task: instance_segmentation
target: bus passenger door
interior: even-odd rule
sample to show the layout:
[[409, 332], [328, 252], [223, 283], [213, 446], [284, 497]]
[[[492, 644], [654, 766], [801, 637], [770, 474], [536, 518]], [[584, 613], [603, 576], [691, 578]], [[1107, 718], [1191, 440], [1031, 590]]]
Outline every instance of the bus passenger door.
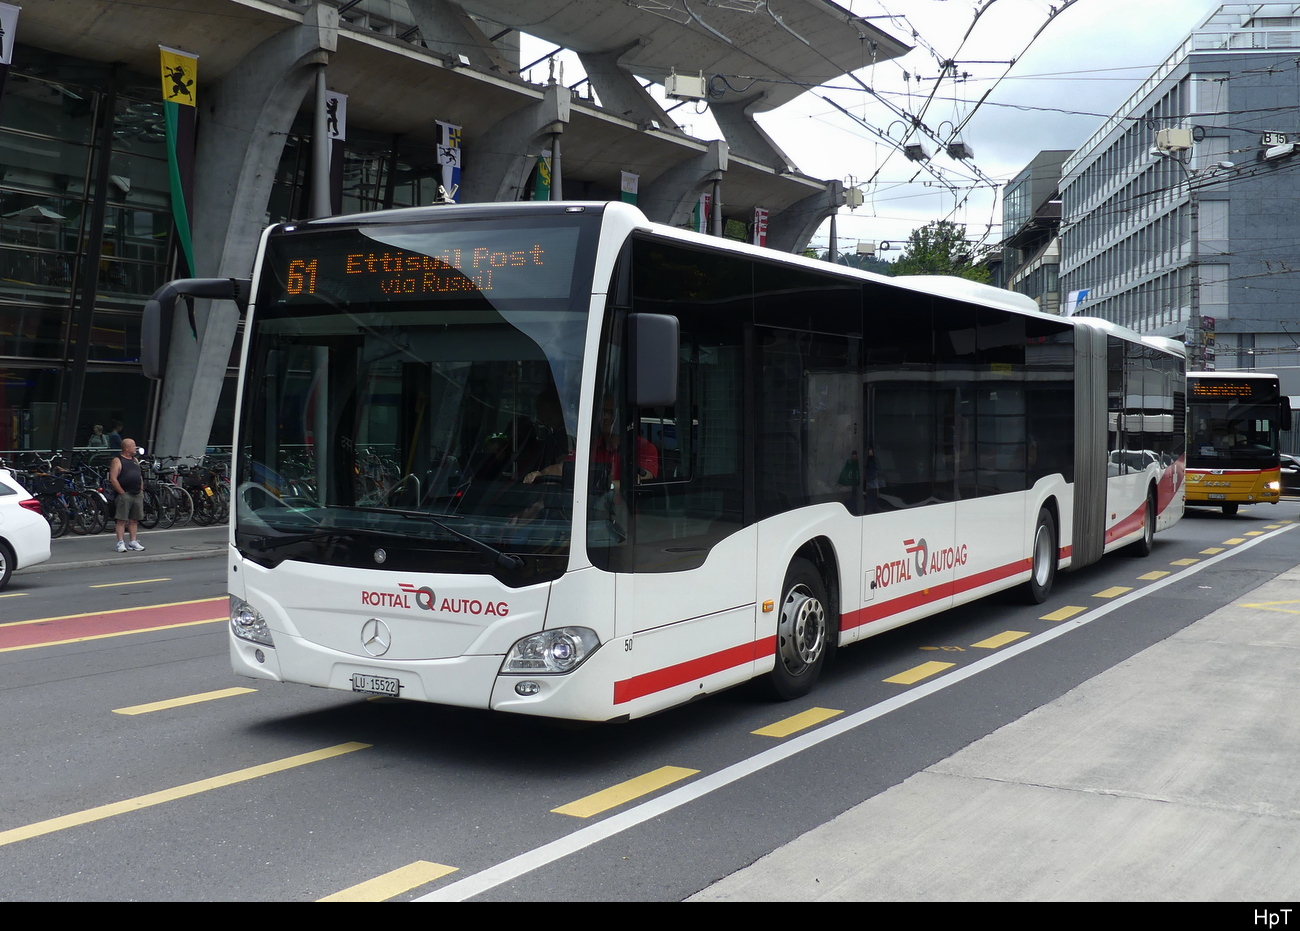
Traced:
[[741, 361], [739, 346], [701, 346], [685, 335], [677, 405], [642, 409], [620, 430], [618, 479], [611, 491], [623, 537], [611, 547], [610, 567], [617, 573], [617, 633], [629, 657], [629, 678], [618, 693], [629, 700], [642, 700], [635, 713], [664, 707], [739, 683], [752, 675], [754, 646], [755, 528], [744, 524], [743, 413], [736, 391]]
[[887, 382], [869, 377], [866, 388], [867, 428], [864, 475], [864, 516], [862, 520], [862, 606], [853, 618], [846, 616], [846, 639], [852, 639], [944, 609], [950, 602], [954, 565], [945, 555], [954, 553], [954, 508], [957, 432], [955, 392], [936, 385], [926, 372], [892, 374]]

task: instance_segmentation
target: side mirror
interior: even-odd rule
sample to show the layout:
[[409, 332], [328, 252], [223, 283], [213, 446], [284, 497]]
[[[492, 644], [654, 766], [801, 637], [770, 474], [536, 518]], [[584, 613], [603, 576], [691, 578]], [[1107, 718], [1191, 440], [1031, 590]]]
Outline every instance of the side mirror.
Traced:
[[[142, 372], [146, 377], [156, 380], [161, 379], [165, 373], [177, 300], [181, 297], [234, 300], [239, 304], [241, 315], [246, 311], [251, 283], [250, 279], [215, 278], [211, 279], [182, 279], [165, 284], [146, 302], [141, 323], [141, 358]], [[195, 330], [192, 302], [189, 308], [191, 330]]]
[[630, 370], [629, 384], [632, 395], [630, 399], [632, 407], [666, 407], [675, 405], [678, 379], [679, 339], [679, 322], [675, 316], [660, 314], [633, 313], [627, 317]]

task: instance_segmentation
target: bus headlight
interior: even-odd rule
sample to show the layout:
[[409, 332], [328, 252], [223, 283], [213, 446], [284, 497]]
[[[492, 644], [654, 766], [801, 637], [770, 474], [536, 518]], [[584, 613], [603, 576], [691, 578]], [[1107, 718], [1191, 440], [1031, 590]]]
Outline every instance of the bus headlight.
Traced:
[[251, 605], [232, 595], [230, 599], [230, 623], [232, 634], [242, 639], [270, 646], [274, 646], [269, 628], [261, 614]]
[[564, 627], [537, 633], [524, 638], [515, 643], [507, 654], [501, 668], [501, 674], [521, 674], [536, 675], [563, 674], [573, 671], [601, 645], [594, 630], [580, 627]]
[[1280, 490], [1281, 485], [1279, 481], [1273, 481], [1266, 483], [1266, 487], [1268, 491], [1275, 492], [1281, 491]]

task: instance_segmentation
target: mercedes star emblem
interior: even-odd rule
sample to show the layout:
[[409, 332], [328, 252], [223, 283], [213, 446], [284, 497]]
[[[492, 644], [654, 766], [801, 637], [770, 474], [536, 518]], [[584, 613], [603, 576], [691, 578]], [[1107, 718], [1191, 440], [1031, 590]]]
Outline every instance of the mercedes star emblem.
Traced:
[[361, 631], [361, 643], [366, 652], [373, 656], [378, 657], [384, 655], [388, 650], [392, 641], [391, 633], [386, 623], [377, 618], [371, 618], [364, 622]]

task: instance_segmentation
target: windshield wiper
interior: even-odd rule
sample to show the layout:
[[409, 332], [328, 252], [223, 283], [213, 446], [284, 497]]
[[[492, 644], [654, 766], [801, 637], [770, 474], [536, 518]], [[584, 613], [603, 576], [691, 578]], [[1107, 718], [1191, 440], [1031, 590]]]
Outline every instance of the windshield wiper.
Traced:
[[[467, 544], [474, 550], [492, 558], [496, 565], [509, 570], [521, 570], [525, 564], [521, 557], [506, 553], [479, 539], [452, 528], [441, 519], [425, 512], [399, 509], [355, 506], [345, 508], [350, 511], [388, 515], [396, 515], [409, 520], [418, 520], [430, 523], [449, 534]], [[456, 519], [465, 519], [456, 515]]]
[[259, 550], [266, 551], [303, 542], [313, 542], [323, 539], [329, 542], [333, 542], [350, 539], [350, 532], [346, 532], [340, 529], [322, 529], [307, 533], [273, 537], [264, 535], [250, 538], [248, 543]]

